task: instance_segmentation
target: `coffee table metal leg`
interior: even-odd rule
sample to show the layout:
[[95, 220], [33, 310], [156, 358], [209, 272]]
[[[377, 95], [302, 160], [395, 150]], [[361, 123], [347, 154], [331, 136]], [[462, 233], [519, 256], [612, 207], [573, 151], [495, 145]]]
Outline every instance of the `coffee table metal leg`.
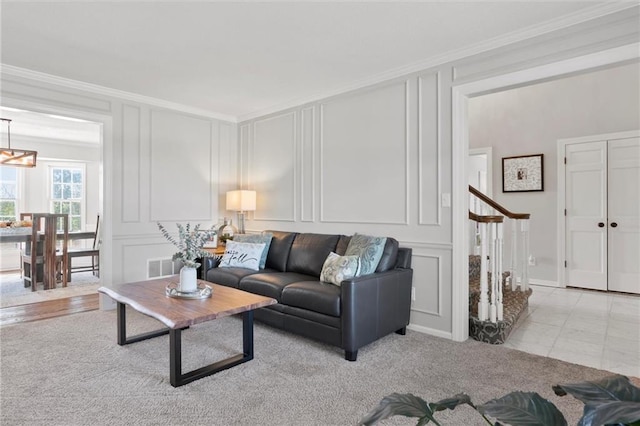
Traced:
[[141, 334], [127, 338], [126, 333], [126, 304], [117, 302], [117, 343], [121, 346], [168, 334], [170, 329], [167, 328]]
[[235, 355], [231, 357], [186, 373], [182, 375], [181, 348], [181, 329], [172, 329], [169, 331], [170, 341], [170, 382], [173, 387], [178, 387], [246, 362], [252, 360], [254, 356], [253, 337], [253, 311], [247, 311], [243, 313], [243, 353]]

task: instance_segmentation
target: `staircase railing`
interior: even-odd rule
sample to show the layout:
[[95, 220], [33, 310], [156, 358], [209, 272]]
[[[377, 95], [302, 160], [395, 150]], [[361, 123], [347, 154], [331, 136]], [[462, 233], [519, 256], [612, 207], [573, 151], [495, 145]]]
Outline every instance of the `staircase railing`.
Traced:
[[513, 291], [517, 290], [526, 291], [528, 287], [529, 228], [530, 213], [513, 213], [473, 187], [469, 185], [469, 191], [473, 198], [470, 203], [470, 208], [469, 219], [476, 223], [476, 231], [474, 237], [474, 252], [480, 255], [480, 300], [478, 304], [478, 318], [483, 321], [489, 320], [494, 323], [503, 319], [503, 286], [502, 282], [504, 255], [504, 235], [505, 217], [511, 229], [510, 238], [510, 257], [507, 281]]

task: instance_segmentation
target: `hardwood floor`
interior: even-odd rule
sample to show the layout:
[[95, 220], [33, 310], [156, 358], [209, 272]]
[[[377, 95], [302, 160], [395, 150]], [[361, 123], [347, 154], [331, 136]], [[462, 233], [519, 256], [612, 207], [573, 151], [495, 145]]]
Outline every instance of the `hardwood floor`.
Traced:
[[25, 322], [35, 321], [50, 318], [99, 309], [99, 294], [95, 294], [83, 295], [22, 305], [14, 306], [0, 309], [0, 326]]

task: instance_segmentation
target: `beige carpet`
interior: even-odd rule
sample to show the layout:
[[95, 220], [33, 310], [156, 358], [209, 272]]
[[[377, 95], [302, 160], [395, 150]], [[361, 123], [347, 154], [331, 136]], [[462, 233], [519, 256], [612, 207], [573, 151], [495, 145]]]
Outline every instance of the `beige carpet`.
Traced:
[[[582, 412], [582, 404], [570, 397], [559, 398], [550, 389], [553, 384], [600, 378], [610, 373], [471, 340], [458, 343], [410, 331], [404, 336], [392, 334], [360, 350], [357, 363], [345, 361], [341, 350], [259, 324], [255, 328], [255, 360], [179, 388], [171, 387], [168, 380], [168, 335], [122, 347], [116, 345], [116, 317], [114, 311], [95, 311], [0, 328], [0, 425], [354, 425], [385, 396], [393, 392], [411, 392], [432, 402], [465, 391], [477, 404], [501, 396], [513, 390], [536, 391], [557, 404], [571, 425], [576, 423]], [[183, 371], [193, 369], [241, 350], [241, 322], [239, 318], [229, 317], [195, 326], [183, 332]], [[443, 425], [483, 425], [481, 419], [471, 408], [463, 407], [451, 412], [438, 413]], [[149, 331], [160, 326], [156, 320], [132, 312], [128, 317], [133, 332]], [[385, 424], [416, 424], [412, 419], [395, 418]]]

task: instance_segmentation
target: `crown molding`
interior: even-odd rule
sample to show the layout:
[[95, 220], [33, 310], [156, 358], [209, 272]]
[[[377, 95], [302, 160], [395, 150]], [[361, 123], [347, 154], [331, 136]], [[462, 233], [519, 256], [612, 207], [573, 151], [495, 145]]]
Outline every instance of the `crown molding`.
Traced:
[[13, 76], [68, 88], [106, 96], [145, 104], [157, 107], [169, 109], [202, 116], [214, 119], [228, 122], [237, 123], [237, 117], [232, 115], [224, 114], [182, 104], [125, 91], [119, 90], [77, 80], [70, 79], [6, 64], [0, 64], [0, 74]]
[[87, 92], [174, 110], [232, 123], [239, 123], [341, 94], [421, 71], [488, 51], [574, 25], [625, 10], [639, 7], [636, 0], [624, 0], [617, 2], [608, 2], [595, 5], [572, 14], [563, 16], [460, 49], [455, 50], [404, 66], [383, 72], [334, 89], [296, 98], [273, 106], [237, 116], [215, 112], [199, 108], [94, 84], [0, 63], [0, 73]]
[[620, 2], [599, 4], [569, 15], [566, 15], [550, 20], [456, 50], [371, 76], [348, 85], [337, 88], [329, 91], [321, 92], [305, 97], [296, 98], [286, 102], [246, 114], [240, 115], [236, 118], [239, 123], [295, 107], [314, 102], [334, 96], [404, 76], [495, 49], [568, 27], [621, 11], [638, 7], [637, 1], [622, 1]]

